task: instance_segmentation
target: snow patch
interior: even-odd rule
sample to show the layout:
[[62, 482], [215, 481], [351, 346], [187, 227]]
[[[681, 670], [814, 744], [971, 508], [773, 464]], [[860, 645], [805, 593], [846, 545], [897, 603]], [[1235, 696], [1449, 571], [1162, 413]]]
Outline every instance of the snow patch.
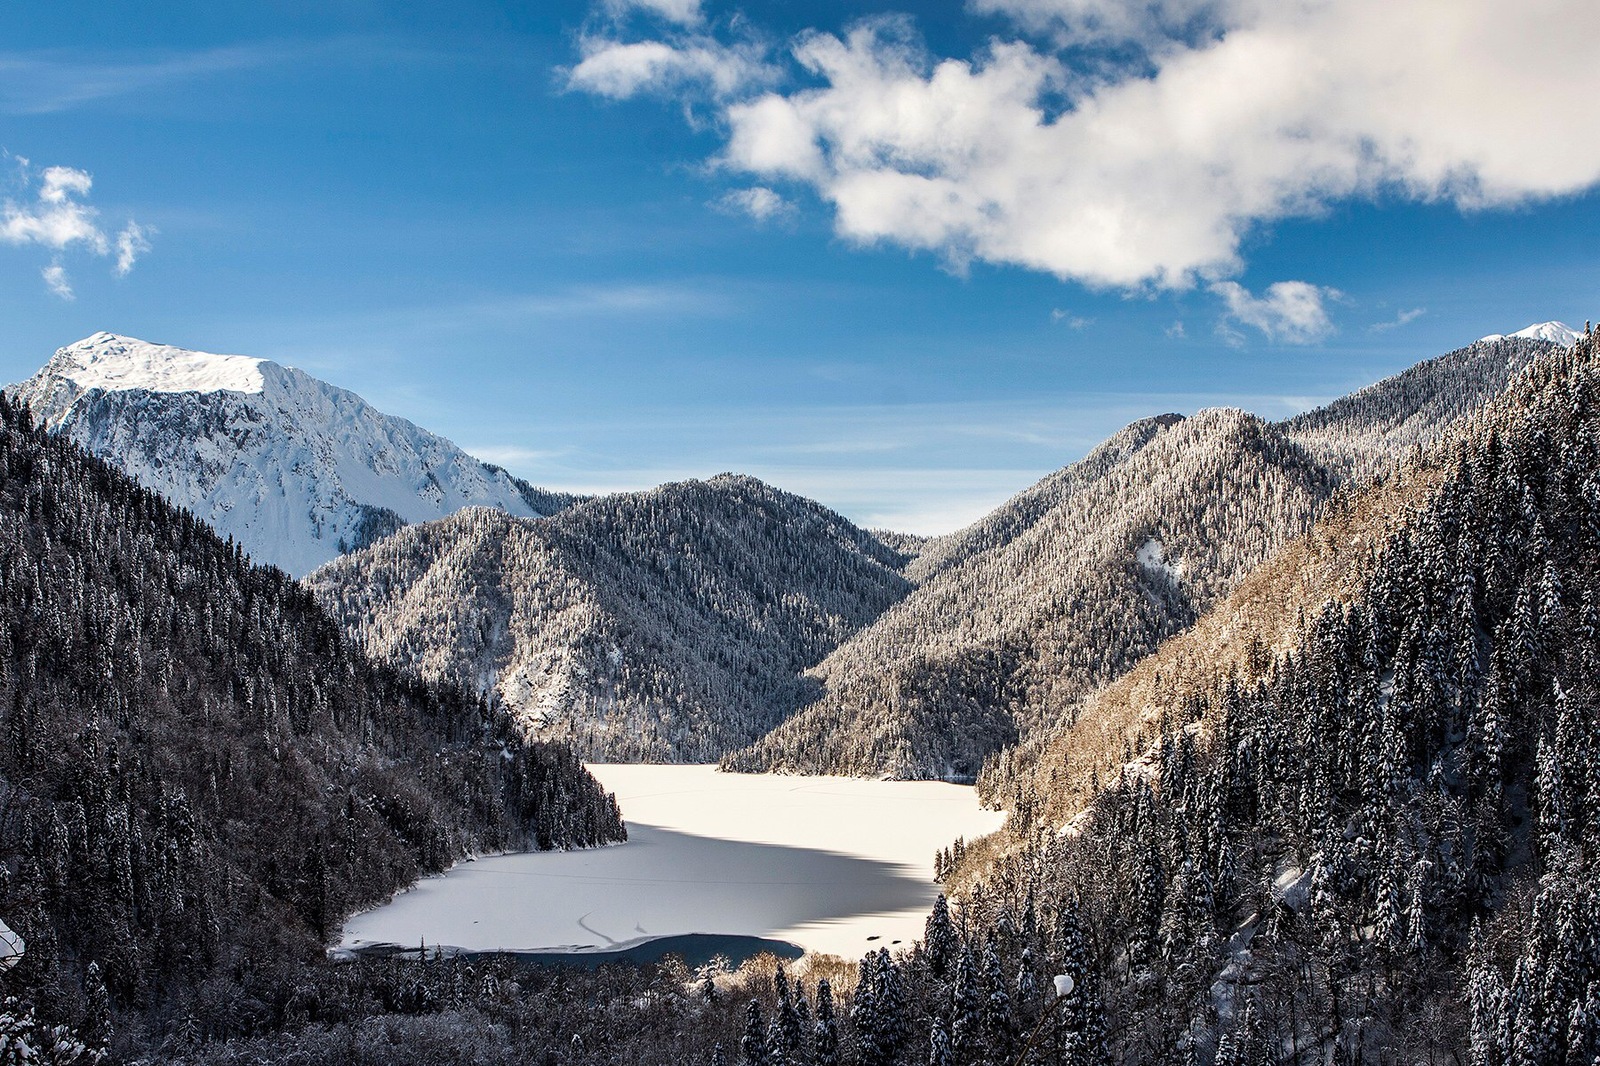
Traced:
[[1167, 559], [1163, 542], [1158, 538], [1153, 536], [1146, 539], [1136, 550], [1135, 559], [1139, 566], [1147, 572], [1160, 575], [1175, 584], [1181, 581], [1184, 576], [1184, 566], [1180, 561]]

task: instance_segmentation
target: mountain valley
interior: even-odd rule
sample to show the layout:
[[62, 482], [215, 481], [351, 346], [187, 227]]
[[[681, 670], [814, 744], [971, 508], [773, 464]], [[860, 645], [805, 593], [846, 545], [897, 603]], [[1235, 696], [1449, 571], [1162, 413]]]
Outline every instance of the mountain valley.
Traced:
[[[293, 580], [179, 509], [79, 447], [74, 426], [87, 417], [102, 445], [139, 430], [154, 401], [129, 399], [113, 357], [78, 372], [81, 406], [22, 391], [61, 416], [36, 428], [25, 406], [0, 406], [0, 714], [7, 864], [0, 913], [28, 944], [9, 980], [43, 1015], [0, 1011], [30, 1050], [47, 1024], [62, 1055], [148, 1054], [195, 1062], [334, 1060], [354, 1046], [370, 1061], [550, 1061], [725, 1062], [727, 1046], [762, 1066], [1188, 1062], [1217, 1066], [1313, 1061], [1573, 1066], [1600, 1054], [1600, 940], [1592, 923], [1599, 781], [1600, 352], [1548, 325], [1477, 342], [1282, 423], [1223, 408], [1142, 419], [968, 528], [935, 539], [865, 531], [821, 505], [735, 474], [553, 505], [548, 516], [480, 504], [402, 526]], [[564, 974], [483, 952], [322, 960], [350, 913], [476, 853], [617, 843], [625, 818], [582, 759], [714, 763], [728, 771], [899, 778], [972, 779], [1004, 827], [939, 850], [932, 867], [943, 888], [917, 946], [868, 947], [858, 968], [819, 956], [690, 970], [671, 960]], [[134, 356], [143, 392], [175, 389], [176, 428], [206, 403], [217, 427], [240, 415], [261, 364], [100, 339]], [[583, 929], [603, 897], [613, 931], [651, 910], [631, 883], [619, 897], [586, 892], [539, 927]], [[455, 876], [492, 887], [497, 877], [595, 877], [582, 856], [543, 866], [533, 854]], [[834, 794], [829, 777], [769, 776], [725, 795]], [[607, 866], [695, 884], [634, 851]], [[785, 808], [717, 812], [757, 829]], [[743, 857], [738, 892], [775, 891]], [[702, 868], [702, 893], [731, 888]], [[638, 848], [671, 837], [646, 824]]]

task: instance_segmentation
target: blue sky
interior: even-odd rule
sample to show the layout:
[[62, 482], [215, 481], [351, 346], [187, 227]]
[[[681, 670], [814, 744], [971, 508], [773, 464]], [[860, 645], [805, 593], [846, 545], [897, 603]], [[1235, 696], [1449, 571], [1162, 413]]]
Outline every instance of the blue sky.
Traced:
[[26, 378], [60, 345], [101, 329], [194, 348], [264, 356], [302, 367], [550, 487], [604, 491], [738, 469], [817, 498], [864, 522], [937, 533], [966, 522], [1140, 415], [1226, 403], [1280, 417], [1477, 338], [1553, 318], [1577, 325], [1596, 315], [1600, 92], [1583, 45], [1600, 28], [1588, 3], [1415, 0], [1268, 4], [1261, 0], [995, 0], [913, 5], [666, 0], [498, 5], [287, 4], [11, 5], [0, 13], [0, 318], [0, 379]]

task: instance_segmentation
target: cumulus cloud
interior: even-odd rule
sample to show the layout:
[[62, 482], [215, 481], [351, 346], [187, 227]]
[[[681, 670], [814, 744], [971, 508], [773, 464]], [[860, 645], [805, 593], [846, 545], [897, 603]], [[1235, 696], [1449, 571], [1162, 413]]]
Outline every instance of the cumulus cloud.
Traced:
[[64, 267], [58, 263], [53, 263], [42, 268], [41, 275], [50, 291], [55, 295], [65, 300], [75, 300], [75, 295]]
[[1219, 0], [970, 0], [969, 6], [975, 13], [1007, 16], [1023, 30], [1048, 36], [1059, 46], [1132, 43], [1152, 47], [1177, 39], [1193, 40], [1218, 31], [1226, 23], [1225, 14], [1238, 5]]
[[44, 169], [38, 177], [36, 199], [29, 204], [7, 200], [0, 212], [0, 241], [12, 244], [36, 244], [59, 250], [75, 245], [83, 245], [98, 254], [105, 254], [108, 246], [106, 238], [96, 223], [97, 212], [77, 198], [88, 195], [93, 181], [87, 172], [68, 167], [53, 166]]
[[756, 186], [749, 188], [732, 190], [717, 200], [717, 207], [729, 213], [746, 215], [760, 224], [788, 216], [794, 212], [794, 205], [772, 189], [764, 186]]
[[615, 99], [625, 99], [647, 92], [664, 92], [684, 89], [705, 91], [718, 100], [732, 97], [754, 85], [769, 83], [772, 74], [757, 46], [746, 44], [725, 44], [709, 37], [698, 35], [673, 41], [655, 40], [624, 42], [608, 38], [588, 38], [582, 43], [583, 59], [567, 73], [568, 87]]
[[573, 72], [572, 85], [611, 96], [709, 86], [728, 137], [715, 163], [775, 188], [786, 182], [809, 187], [833, 208], [837, 233], [851, 241], [930, 251], [958, 269], [973, 261], [1017, 265], [1101, 288], [1189, 288], [1238, 274], [1244, 237], [1265, 221], [1314, 215], [1342, 199], [1388, 196], [1482, 210], [1578, 193], [1600, 182], [1600, 72], [1588, 43], [1600, 35], [1600, 6], [1578, 0], [1407, 0], [971, 0], [976, 11], [1009, 19], [1012, 26], [970, 57], [930, 55], [906, 19], [869, 19], [841, 33], [808, 32], [793, 41], [787, 81], [744, 78], [706, 56], [708, 36], [609, 47], [656, 47], [652, 53], [589, 54]]
[[60, 257], [63, 252], [77, 250], [101, 257], [116, 253], [115, 273], [121, 277], [129, 273], [139, 257], [150, 250], [148, 236], [152, 231], [130, 220], [113, 241], [99, 226], [99, 212], [85, 201], [93, 187], [92, 175], [80, 169], [56, 165], [35, 170], [26, 159], [17, 160], [23, 199], [7, 198], [0, 207], [0, 243], [22, 246], [35, 245], [51, 250], [52, 262], [40, 271], [49, 290], [66, 300], [75, 297]]
[[1325, 299], [1339, 297], [1338, 291], [1299, 281], [1284, 281], [1271, 284], [1259, 298], [1236, 282], [1213, 283], [1211, 291], [1222, 298], [1226, 306], [1226, 319], [1258, 329], [1271, 340], [1292, 344], [1308, 344], [1322, 339], [1334, 331], [1325, 306]]

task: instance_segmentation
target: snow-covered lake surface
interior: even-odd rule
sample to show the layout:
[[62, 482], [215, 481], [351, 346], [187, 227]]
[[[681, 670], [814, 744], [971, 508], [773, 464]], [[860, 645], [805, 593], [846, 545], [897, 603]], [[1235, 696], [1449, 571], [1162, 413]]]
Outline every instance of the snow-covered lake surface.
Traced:
[[624, 845], [586, 851], [518, 854], [483, 858], [422, 882], [387, 905], [356, 916], [346, 926], [342, 947], [351, 951], [382, 945], [437, 945], [467, 951], [615, 951], [656, 938], [700, 934], [763, 937], [854, 959], [872, 948], [917, 939], [937, 891], [932, 872], [933, 853], [960, 835], [970, 838], [998, 829], [1003, 815], [979, 809], [972, 788], [933, 782], [888, 782], [826, 777], [720, 774], [713, 767], [601, 764], [590, 769], [618, 797], [631, 837]]

